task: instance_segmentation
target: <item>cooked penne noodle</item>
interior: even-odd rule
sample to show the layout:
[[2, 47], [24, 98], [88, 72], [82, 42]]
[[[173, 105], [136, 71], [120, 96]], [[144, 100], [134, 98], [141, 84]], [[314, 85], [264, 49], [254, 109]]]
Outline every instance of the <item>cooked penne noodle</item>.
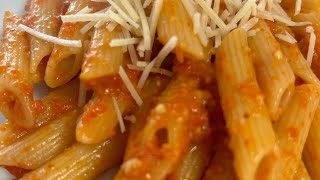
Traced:
[[93, 81], [98, 78], [117, 75], [119, 70], [120, 65], [122, 65], [123, 61], [123, 54], [122, 47], [110, 47], [109, 43], [110, 43], [113, 38], [120, 38], [121, 28], [117, 27], [114, 31], [109, 32], [105, 26], [100, 27], [95, 29], [93, 37], [87, 54], [84, 59], [84, 63], [82, 67], [82, 71], [80, 76], [81, 80], [85, 83], [89, 83]]
[[[75, 76], [76, 76], [79, 71], [81, 67], [84, 54], [84, 47], [67, 47], [55, 44], [51, 55], [48, 62], [45, 74], [45, 81], [49, 87], [53, 87], [52, 88], [60, 86], [71, 80]], [[58, 37], [62, 39], [73, 40], [80, 40], [83, 42], [90, 39], [88, 33], [82, 34], [79, 30], [86, 24], [82, 22], [72, 23], [67, 22], [62, 24]], [[66, 14], [68, 15], [75, 14], [87, 6], [90, 6], [91, 3], [95, 3], [88, 0], [76, 0], [72, 1]], [[100, 8], [101, 7], [95, 7], [95, 11]]]
[[296, 87], [295, 91], [287, 107], [278, 121], [274, 124], [274, 128], [279, 142], [279, 146], [281, 153], [282, 162], [284, 167], [280, 167], [282, 170], [277, 169], [277, 171], [281, 171], [281, 176], [288, 179], [292, 179], [294, 174], [296, 171], [298, 164], [301, 160], [301, 155], [309, 132], [310, 126], [316, 111], [319, 104], [320, 96], [319, 86], [313, 85], [303, 85]]
[[303, 159], [306, 167], [310, 175], [311, 179], [319, 179], [320, 177], [320, 165], [319, 167], [320, 161], [320, 130], [319, 132], [320, 126], [320, 109], [318, 106], [318, 108], [313, 119], [306, 142], [303, 152]]
[[311, 180], [311, 178], [302, 160], [298, 163], [298, 165], [297, 169], [293, 178], [293, 180]]
[[248, 38], [250, 48], [251, 48], [255, 55], [254, 64], [258, 82], [265, 97], [265, 101], [272, 121], [276, 121], [279, 117], [289, 100], [293, 93], [294, 87], [295, 78], [291, 68], [281, 50], [279, 44], [271, 33], [269, 28], [266, 23], [262, 20], [260, 20], [256, 28], [260, 29], [255, 35]]
[[248, 44], [246, 32], [241, 28], [233, 31], [225, 37], [221, 45], [217, 51], [215, 65], [216, 69], [219, 92], [221, 99], [221, 103], [229, 134], [230, 134], [230, 146], [234, 156], [234, 164], [238, 179], [254, 179], [256, 171], [261, 160], [272, 151], [275, 146], [275, 135], [273, 131], [271, 122], [264, 103], [262, 93], [259, 88], [256, 78]]
[[56, 180], [56, 179], [65, 180], [77, 179], [86, 180], [94, 179], [96, 177], [101, 173], [113, 167], [121, 162], [122, 160], [126, 142], [126, 134], [118, 134], [110, 139], [100, 144], [88, 145], [77, 143], [72, 146], [66, 150], [61, 154], [45, 164], [39, 168], [31, 172], [26, 174], [21, 180], [37, 179]]
[[[98, 143], [102, 142], [107, 139], [112, 137], [116, 131], [115, 127], [118, 125], [118, 120], [116, 114], [115, 108], [113, 104], [112, 97], [116, 98], [119, 105], [120, 110], [124, 116], [128, 114], [132, 113], [136, 106], [134, 102], [131, 97], [125, 94], [117, 94], [113, 96], [111, 94], [103, 95], [99, 95], [95, 94], [89, 102], [84, 109], [84, 112], [79, 119], [79, 121], [76, 130], [76, 136], [78, 141], [83, 143], [90, 144]], [[144, 99], [148, 98], [162, 90], [167, 85], [168, 79], [161, 76], [155, 76], [150, 78], [147, 82], [142, 94]], [[95, 130], [100, 129], [100, 132]]]
[[[57, 36], [60, 28], [61, 24], [59, 17], [63, 12], [61, 11], [63, 6], [63, 0], [45, 0], [41, 1], [35, 0], [27, 0], [26, 11], [24, 15], [24, 24], [33, 29], [39, 32], [49, 35], [53, 36]], [[34, 74], [37, 72], [39, 64], [48, 57], [51, 53], [53, 49], [53, 44], [41, 39], [35, 37], [31, 35], [28, 35], [30, 44], [30, 54], [31, 58], [30, 67], [30, 72]]]
[[[280, 46], [283, 53], [287, 58], [288, 62], [290, 65], [295, 75], [303, 80], [304, 82], [317, 85], [320, 85], [320, 81], [309, 66], [306, 60], [300, 50], [298, 44], [294, 43], [294, 44], [289, 43], [282, 40], [278, 40]], [[278, 34], [284, 34], [287, 30], [287, 32], [291, 33], [290, 28], [273, 23], [268, 23], [268, 24], [273, 35]]]
[[156, 106], [152, 108], [151, 112], [138, 117], [137, 121], [142, 121], [147, 116], [144, 127], [139, 125], [135, 131], [134, 138], [130, 138], [131, 142], [128, 145], [124, 162], [121, 167], [115, 179], [164, 179], [177, 168], [185, 153], [192, 142], [196, 141], [196, 136], [202, 136], [196, 133], [199, 127], [207, 126], [207, 113], [204, 105], [207, 98], [207, 93], [199, 89], [199, 77], [189, 72], [185, 72], [185, 65], [177, 66], [177, 72], [178, 74], [161, 95], [159, 101]]
[[204, 49], [202, 46], [198, 36], [193, 33], [192, 21], [190, 18], [181, 1], [169, 0], [164, 0], [162, 10], [160, 15], [158, 24], [157, 28], [158, 38], [161, 43], [166, 44], [171, 37], [175, 36], [178, 38], [178, 42], [176, 50], [178, 49], [186, 53], [186, 55], [196, 59], [205, 59], [206, 54]]
[[35, 169], [39, 167], [54, 157], [62, 152], [67, 147], [72, 144], [75, 140], [74, 130], [76, 123], [78, 112], [77, 111], [73, 111], [54, 121], [27, 136], [23, 138], [19, 141], [4, 148], [0, 150], [0, 164], [3, 165], [20, 167], [26, 169]]
[[4, 19], [4, 30], [2, 38], [2, 44], [0, 52], [0, 98], [0, 110], [4, 115], [8, 119], [25, 128], [30, 128], [34, 126], [35, 122], [33, 111], [33, 93], [32, 80], [31, 76], [29, 72], [29, 49], [27, 37], [26, 33], [18, 29], [18, 25], [23, 22], [17, 16], [10, 12], [6, 12]]
[[25, 129], [20, 127], [16, 125], [12, 122], [8, 121], [4, 124], [0, 126], [0, 149], [1, 149], [17, 141], [23, 137], [33, 132], [39, 128], [45, 125], [53, 120], [58, 118], [64, 114], [77, 108], [77, 98], [78, 94], [73, 92], [73, 90], [78, 88], [79, 84], [78, 80], [75, 80], [63, 86], [58, 88], [52, 91], [46, 96], [41, 100], [34, 102], [35, 110], [35, 121], [36, 123], [34, 129]]
[[[115, 108], [112, 100], [112, 96], [108, 95], [98, 96], [100, 95], [94, 95], [94, 96], [85, 107], [84, 112], [79, 119], [76, 130], [76, 137], [79, 142], [87, 144], [93, 144], [100, 143], [107, 139], [111, 137], [116, 133], [117, 129], [115, 128], [118, 124], [118, 121]], [[131, 98], [127, 96], [117, 96], [117, 101], [119, 105], [120, 111], [124, 113], [124, 114], [128, 113], [128, 109], [132, 109], [135, 105]], [[98, 132], [97, 129], [101, 129]]]
[[183, 158], [179, 166], [172, 175], [170, 175], [168, 179], [177, 180], [186, 180], [184, 179], [193, 180], [197, 180], [201, 179], [206, 168], [209, 163], [211, 153], [209, 147], [210, 143], [206, 143], [208, 144], [199, 144], [190, 146], [188, 150], [186, 155]]

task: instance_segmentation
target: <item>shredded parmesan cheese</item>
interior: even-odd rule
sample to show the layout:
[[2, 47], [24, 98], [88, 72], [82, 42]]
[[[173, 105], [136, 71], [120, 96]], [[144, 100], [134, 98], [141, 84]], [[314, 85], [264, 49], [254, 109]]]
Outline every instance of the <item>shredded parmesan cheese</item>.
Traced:
[[82, 44], [80, 40], [68, 40], [62, 39], [45, 34], [34, 30], [24, 25], [20, 24], [19, 25], [18, 27], [22, 30], [40, 39], [56, 44], [63, 46], [74, 47], [82, 47]]
[[150, 73], [156, 62], [156, 60], [154, 60], [146, 66], [140, 78], [138, 83], [137, 88], [142, 89]]
[[193, 16], [192, 21], [193, 19], [193, 30], [194, 34], [198, 34], [201, 30], [200, 21], [200, 13], [195, 13]]
[[131, 95], [138, 105], [140, 106], [144, 103], [143, 102], [141, 98], [131, 82], [125, 71], [121, 65], [119, 69], [119, 74], [122, 80], [129, 91]]
[[116, 113], [120, 128], [122, 134], [123, 133], [126, 131], [126, 130], [122, 116], [122, 114], [119, 107], [118, 103], [115, 97], [112, 97], [113, 103]]
[[135, 122], [136, 124], [136, 120], [137, 121], [135, 116], [133, 115], [127, 115], [129, 116], [125, 116], [124, 119], [125, 120], [126, 120], [134, 124]]
[[214, 22], [222, 31], [227, 32], [228, 30], [228, 29], [227, 25], [223, 22], [215, 11], [213, 11], [209, 5], [203, 0], [195, 0], [195, 2], [196, 2], [202, 7], [204, 11]]
[[138, 38], [126, 38], [128, 39], [122, 38], [124, 39], [112, 39], [110, 43], [109, 42], [110, 47], [126, 46], [129, 45], [136, 44], [140, 42], [140, 39]]
[[148, 21], [146, 17], [145, 12], [143, 8], [140, 0], [133, 0], [136, 6], [138, 12], [141, 19], [142, 27], [143, 34], [144, 44], [146, 50], [150, 50], [151, 48], [151, 38], [149, 26]]
[[133, 7], [132, 7], [131, 3], [127, 0], [120, 0], [120, 1], [123, 6], [127, 11], [130, 16], [135, 22], [139, 21], [139, 17], [137, 13]]
[[109, 15], [107, 14], [76, 14], [74, 15], [65, 15], [61, 16], [62, 23], [63, 22], [78, 22], [95, 21], [109, 21], [110, 19]]
[[161, 50], [158, 54], [155, 59], [156, 59], [155, 67], [160, 67], [165, 58], [167, 57], [176, 46], [178, 41], [178, 38], [175, 36], [174, 36], [169, 39], [169, 40]]
[[285, 30], [285, 34], [275, 34], [275, 35], [278, 39], [282, 40], [291, 44], [293, 44], [297, 43], [297, 40], [293, 37], [286, 31]]
[[295, 15], [298, 15], [300, 13], [302, 4], [302, 0], [296, 0], [295, 9]]
[[[130, 44], [132, 45], [128, 45], [128, 49], [131, 61], [132, 61], [132, 64], [136, 64], [136, 63], [138, 60], [138, 58], [134, 45]], [[122, 32], [124, 36], [124, 38], [128, 38], [127, 39], [131, 38], [131, 36], [128, 30], [123, 28], [122, 27]]]
[[92, 9], [87, 6], [85, 7], [76, 13], [77, 14], [88, 14], [92, 12], [94, 10]]
[[[165, 69], [159, 68], [155, 68], [154, 66], [151, 70], [152, 73], [155, 73], [164, 75], [169, 77], [173, 76], [173, 73], [172, 72]], [[129, 64], [127, 65], [129, 69], [137, 71], [144, 71], [146, 66], [143, 67], [136, 65]]]
[[118, 13], [122, 16], [125, 21], [129, 22], [129, 25], [130, 23], [133, 27], [138, 28], [139, 28], [139, 24], [138, 24], [127, 15], [116, 3], [111, 0], [107, 0], [107, 1], [111, 6], [115, 8]]
[[311, 66], [314, 53], [314, 50], [316, 41], [316, 37], [314, 31], [314, 29], [310, 26], [309, 25], [306, 29], [306, 32], [310, 33], [310, 37], [308, 49], [307, 58], [307, 62], [309, 65], [310, 66]]
[[90, 22], [85, 25], [80, 29], [80, 33], [83, 34], [87, 33], [90, 29], [94, 27], [96, 23], [97, 22], [93, 21], [91, 22]]

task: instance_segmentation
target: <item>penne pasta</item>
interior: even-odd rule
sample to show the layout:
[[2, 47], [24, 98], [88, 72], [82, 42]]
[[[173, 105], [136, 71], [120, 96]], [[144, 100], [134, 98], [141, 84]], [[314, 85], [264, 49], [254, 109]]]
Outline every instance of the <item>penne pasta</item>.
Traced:
[[46, 96], [41, 100], [35, 102], [34, 104], [35, 108], [35, 112], [34, 112], [36, 116], [35, 121], [36, 123], [34, 129], [25, 129], [20, 127], [16, 125], [12, 122], [8, 121], [4, 124], [0, 126], [0, 149], [1, 149], [19, 140], [23, 137], [31, 133], [55, 119], [56, 119], [68, 112], [77, 109], [77, 98], [78, 94], [73, 92], [72, 90], [77, 89], [79, 85], [78, 80], [75, 80], [63, 86], [58, 88], [52, 91]]
[[158, 38], [162, 44], [166, 44], [172, 36], [176, 36], [178, 39], [178, 43], [176, 49], [184, 52], [188, 56], [192, 58], [199, 59], [205, 59], [206, 53], [200, 42], [199, 38], [193, 32], [192, 22], [190, 18], [181, 1], [167, 0], [163, 1], [163, 5], [158, 24], [157, 28]]
[[275, 135], [273, 131], [271, 122], [264, 103], [262, 93], [259, 88], [256, 78], [248, 44], [246, 33], [242, 28], [233, 31], [225, 37], [221, 45], [217, 51], [215, 65], [216, 69], [219, 93], [221, 98], [221, 103], [228, 130], [230, 137], [230, 148], [234, 155], [234, 165], [237, 176], [240, 179], [254, 179], [258, 167], [263, 158], [272, 152], [275, 145]]
[[[60, 28], [61, 24], [59, 17], [62, 13], [62, 9], [64, 4], [63, 0], [45, 0], [41, 1], [35, 0], [27, 0], [26, 11], [23, 17], [24, 19], [24, 24], [33, 29], [39, 32], [49, 35], [53, 36], [57, 36]], [[38, 68], [41, 62], [46, 60], [51, 53], [53, 49], [53, 44], [41, 39], [35, 37], [31, 35], [28, 35], [30, 44], [30, 55], [31, 59], [30, 64], [30, 72], [35, 75], [42, 67]]]
[[177, 65], [177, 75], [174, 80], [170, 83], [161, 95], [158, 103], [154, 106], [150, 112], [145, 114], [145, 110], [142, 110], [142, 116], [138, 115], [137, 122], [142, 121], [147, 116], [145, 126], [138, 124], [134, 131], [134, 135], [130, 135], [130, 140], [132, 140], [128, 146], [126, 152], [125, 161], [122, 165], [115, 179], [164, 179], [176, 169], [181, 161], [191, 143], [197, 143], [196, 137], [201, 138], [203, 134], [197, 134], [197, 128], [207, 126], [207, 113], [204, 104], [208, 97], [206, 92], [199, 89], [200, 84], [198, 76], [186, 71], [186, 66], [182, 65]]
[[[84, 54], [84, 47], [67, 47], [55, 44], [47, 65], [44, 79], [48, 86], [54, 88], [62, 85], [69, 81], [76, 76], [79, 71], [81, 67]], [[58, 37], [62, 39], [73, 40], [80, 40], [83, 42], [90, 39], [88, 33], [82, 34], [79, 30], [86, 24], [82, 22], [72, 23], [67, 22], [62, 24]], [[72, 1], [66, 14], [68, 15], [75, 14], [87, 6], [90, 6], [91, 2], [90, 0], [76, 0]], [[102, 7], [97, 6], [99, 7], [95, 7], [95, 11]]]
[[23, 176], [21, 180], [37, 179], [56, 180], [54, 179], [66, 180], [77, 179], [88, 180], [93, 179], [103, 172], [113, 167], [121, 162], [123, 155], [125, 147], [126, 139], [126, 134], [118, 134], [110, 139], [100, 144], [88, 145], [77, 143], [67, 149], [61, 154], [45, 164], [39, 168]]
[[[298, 168], [302, 168], [299, 164], [301, 160], [301, 155], [309, 130], [310, 124], [312, 120], [319, 102], [319, 90], [318, 86], [314, 85], [302, 85], [297, 87], [295, 92], [287, 107], [278, 122], [275, 123], [274, 127], [278, 137], [279, 141], [279, 145], [280, 151], [277, 151], [277, 157], [273, 156], [267, 157], [264, 164], [261, 165], [262, 169], [258, 172], [263, 175], [264, 179], [293, 179]], [[301, 172], [300, 175], [296, 173], [297, 176], [301, 176], [306, 173]]]
[[112, 39], [120, 37], [121, 30], [122, 29], [118, 27], [114, 30], [110, 32], [104, 25], [100, 27], [95, 29], [93, 37], [87, 54], [84, 59], [84, 63], [82, 67], [82, 71], [80, 77], [83, 82], [88, 84], [98, 78], [117, 75], [119, 70], [120, 65], [122, 65], [123, 61], [123, 54], [122, 47], [110, 47], [109, 43], [110, 43]]
[[[118, 121], [115, 108], [112, 100], [112, 96], [108, 95], [100, 96], [95, 94], [94, 96], [85, 107], [84, 112], [81, 116], [77, 125], [76, 132], [77, 141], [87, 144], [93, 144], [100, 143], [109, 138], [115, 135], [116, 131], [117, 131], [115, 127], [118, 125]], [[134, 107], [134, 103], [130, 97], [124, 96], [117, 96], [117, 101], [119, 105], [120, 111], [127, 115], [129, 108], [131, 112], [132, 107]], [[96, 130], [99, 129], [99, 131]]]
[[[130, 96], [124, 94], [111, 96], [111, 94], [103, 95], [99, 95], [95, 94], [89, 102], [84, 109], [84, 112], [79, 119], [79, 121], [76, 130], [76, 136], [78, 141], [83, 143], [90, 144], [99, 143], [113, 136], [116, 131], [116, 127], [118, 124], [118, 120], [116, 114], [115, 108], [112, 100], [112, 96], [116, 98], [119, 105], [120, 110], [123, 115], [123, 117], [131, 113], [136, 107], [135, 103]], [[143, 94], [143, 99], [145, 99], [164, 89], [168, 81], [169, 80], [161, 76], [154, 76], [148, 80], [142, 94]], [[100, 129], [102, 131], [96, 131], [96, 129]]]
[[23, 21], [11, 12], [6, 12], [4, 20], [4, 30], [2, 38], [2, 44], [0, 52], [0, 110], [4, 115], [8, 119], [25, 128], [30, 128], [34, 126], [35, 122], [33, 111], [33, 93], [32, 80], [31, 76], [29, 72], [29, 49], [27, 37], [26, 33], [18, 29], [17, 26]]
[[277, 169], [277, 171], [281, 172], [281, 176], [283, 176], [283, 178], [292, 179], [297, 167], [301, 160], [301, 156], [309, 131], [312, 120], [319, 104], [320, 94], [319, 87], [315, 85], [302, 85], [297, 87], [287, 107], [284, 111], [279, 121], [274, 124], [274, 128], [278, 138], [279, 142], [279, 147], [281, 152], [281, 156], [283, 165], [282, 170]]
[[[316, 85], [320, 85], [320, 81], [309, 66], [306, 60], [300, 50], [298, 44], [294, 43], [294, 44], [289, 43], [282, 40], [278, 40], [278, 42], [284, 55], [287, 57], [288, 62], [290, 65], [295, 75], [300, 78], [306, 83], [314, 84]], [[290, 32], [292, 35], [292, 33], [289, 28], [275, 24], [276, 23], [268, 23], [268, 24], [273, 35], [280, 34], [285, 34], [285, 32]]]
[[74, 130], [78, 113], [79, 112], [73, 111], [54, 121], [53, 121], [46, 126], [42, 127], [37, 131], [28, 135], [17, 142], [0, 150], [0, 165], [14, 166], [26, 169], [35, 169], [39, 167], [54, 157], [62, 152], [67, 147], [72, 144], [75, 140], [74, 134]]
[[311, 180], [311, 178], [303, 162], [304, 161], [300, 161], [298, 164], [298, 165], [297, 169], [293, 178], [293, 180]]
[[320, 159], [320, 130], [319, 132], [320, 124], [320, 111], [319, 107], [318, 107], [311, 125], [304, 149], [303, 152], [303, 159], [306, 167], [310, 175], [311, 179], [316, 179], [320, 178], [320, 165], [319, 167]]
[[267, 106], [270, 116], [273, 121], [277, 120], [288, 102], [293, 93], [294, 87], [295, 78], [291, 68], [282, 52], [278, 43], [273, 36], [269, 28], [266, 23], [262, 20], [260, 20], [256, 28], [261, 29], [255, 35], [248, 38], [250, 48], [251, 48], [255, 55], [254, 64], [258, 82], [265, 97], [266, 106]]

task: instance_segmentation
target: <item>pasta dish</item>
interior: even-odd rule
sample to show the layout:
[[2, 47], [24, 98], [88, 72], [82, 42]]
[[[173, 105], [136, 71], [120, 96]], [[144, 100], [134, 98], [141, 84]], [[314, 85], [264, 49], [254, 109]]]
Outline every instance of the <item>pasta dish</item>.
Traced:
[[[297, 180], [320, 179], [320, 57], [320, 0], [26, 0], [23, 15], [19, 16], [9, 10], [4, 13], [2, 40], [0, 48], [0, 111], [7, 120], [0, 127], [0, 177], [7, 179], [36, 180], [64, 180], [95, 179], [108, 170], [115, 168], [114, 180], [230, 180], [234, 179], [245, 180]], [[41, 98], [35, 98], [35, 85], [44, 81], [50, 92]]]

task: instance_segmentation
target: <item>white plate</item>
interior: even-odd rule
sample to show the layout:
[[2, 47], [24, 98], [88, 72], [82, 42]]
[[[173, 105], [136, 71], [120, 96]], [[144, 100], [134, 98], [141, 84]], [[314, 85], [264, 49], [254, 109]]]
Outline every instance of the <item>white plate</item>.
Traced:
[[[26, 0], [13, 0], [15, 1], [0, 0], [0, 36], [2, 33], [2, 28], [3, 16], [5, 11], [11, 11], [20, 15], [24, 12], [24, 5]], [[39, 84], [37, 84], [33, 87], [35, 87], [35, 93], [34, 98], [37, 99], [41, 98], [46, 94], [48, 90], [45, 84], [43, 83]], [[97, 179], [98, 180], [111, 180], [116, 172], [118, 168], [114, 168], [112, 169]], [[0, 124], [4, 122], [5, 120], [5, 118], [0, 114]], [[1, 42], [1, 37], [0, 40]]]

